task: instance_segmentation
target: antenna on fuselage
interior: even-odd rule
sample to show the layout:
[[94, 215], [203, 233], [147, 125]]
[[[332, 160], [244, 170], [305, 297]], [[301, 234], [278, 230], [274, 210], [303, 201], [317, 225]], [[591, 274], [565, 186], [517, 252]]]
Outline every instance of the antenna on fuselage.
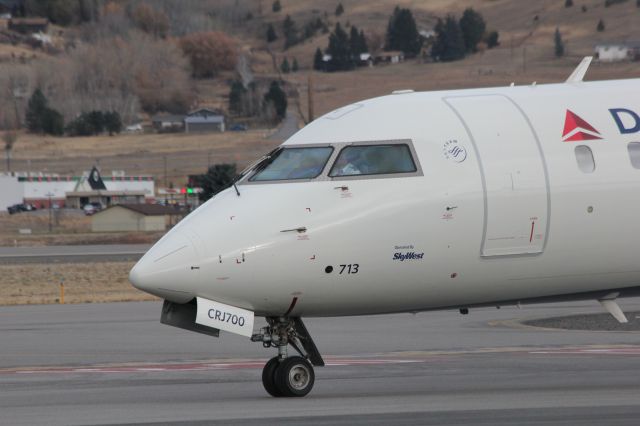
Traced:
[[592, 61], [593, 56], [586, 56], [581, 62], [575, 69], [566, 81], [566, 83], [575, 83], [582, 82], [585, 75]]

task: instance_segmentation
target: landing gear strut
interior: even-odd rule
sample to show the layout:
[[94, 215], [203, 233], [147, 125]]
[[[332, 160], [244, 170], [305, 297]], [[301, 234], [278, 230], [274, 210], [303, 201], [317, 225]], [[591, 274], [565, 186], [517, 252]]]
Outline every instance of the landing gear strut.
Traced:
[[[278, 349], [278, 355], [268, 361], [263, 370], [262, 379], [265, 390], [274, 397], [299, 397], [306, 396], [313, 388], [315, 377], [313, 366], [324, 366], [324, 362], [311, 337], [301, 319], [297, 317], [267, 317], [268, 326], [261, 329], [261, 333], [252, 336], [251, 340], [255, 342], [262, 342], [265, 348], [274, 347]], [[288, 356], [288, 348], [290, 344], [300, 356]]]

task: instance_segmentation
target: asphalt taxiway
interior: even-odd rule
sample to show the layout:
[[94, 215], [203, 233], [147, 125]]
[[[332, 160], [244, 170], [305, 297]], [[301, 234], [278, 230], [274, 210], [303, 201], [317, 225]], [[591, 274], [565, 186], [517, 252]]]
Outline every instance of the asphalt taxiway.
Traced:
[[[452, 311], [372, 317], [306, 319], [306, 324], [329, 366], [316, 369], [316, 385], [310, 396], [300, 399], [274, 399], [266, 395], [259, 380], [263, 363], [274, 354], [245, 338], [224, 333], [218, 340], [159, 324], [160, 304], [153, 302], [141, 303], [0, 307], [0, 425], [221, 424], [435, 424], [486, 425], [515, 424], [636, 425], [640, 416], [640, 332], [601, 331], [555, 330], [518, 325], [521, 320], [600, 312], [598, 302], [530, 306], [514, 308], [472, 310], [466, 317]], [[619, 302], [627, 313], [640, 311], [640, 299], [624, 299]]]
[[5, 263], [44, 263], [67, 262], [123, 261], [134, 260], [138, 260], [150, 248], [150, 244], [114, 244], [112, 245], [69, 245], [33, 247], [0, 247], [0, 264]]

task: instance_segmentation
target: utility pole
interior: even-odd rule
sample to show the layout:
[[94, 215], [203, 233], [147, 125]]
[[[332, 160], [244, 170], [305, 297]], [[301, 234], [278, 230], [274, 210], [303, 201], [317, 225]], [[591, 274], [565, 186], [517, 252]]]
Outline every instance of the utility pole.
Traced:
[[164, 185], [165, 189], [168, 188], [167, 181], [167, 159], [166, 154], [164, 157], [163, 155], [164, 165]]
[[49, 233], [53, 232], [52, 231], [52, 198], [54, 195], [53, 193], [49, 192], [48, 192], [44, 195], [48, 197], [49, 218], [48, 229]]
[[16, 88], [14, 84], [13, 83], [13, 78], [11, 78], [11, 86], [8, 90], [11, 97], [13, 101], [14, 108], [16, 121], [16, 129], [20, 129], [21, 127], [20, 117], [18, 104], [17, 100], [18, 96], [16, 94]]
[[314, 93], [313, 84], [313, 72], [310, 72], [308, 78], [308, 85], [307, 83], [308, 89], [308, 123], [311, 123], [314, 119], [314, 106], [313, 91]]
[[514, 59], [514, 37], [515, 36], [511, 35], [510, 42], [510, 58], [512, 62]]

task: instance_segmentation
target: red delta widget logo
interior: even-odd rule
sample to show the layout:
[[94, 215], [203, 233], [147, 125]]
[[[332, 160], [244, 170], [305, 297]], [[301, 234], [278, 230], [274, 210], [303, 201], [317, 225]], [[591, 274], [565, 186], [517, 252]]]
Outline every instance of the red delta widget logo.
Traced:
[[[603, 139], [601, 133], [594, 127], [585, 120], [572, 111], [567, 109], [566, 113], [563, 133], [562, 138], [563, 142], [571, 142]], [[608, 110], [621, 134], [630, 134], [640, 132], [640, 116], [635, 112], [629, 109], [623, 108], [613, 108]]]

